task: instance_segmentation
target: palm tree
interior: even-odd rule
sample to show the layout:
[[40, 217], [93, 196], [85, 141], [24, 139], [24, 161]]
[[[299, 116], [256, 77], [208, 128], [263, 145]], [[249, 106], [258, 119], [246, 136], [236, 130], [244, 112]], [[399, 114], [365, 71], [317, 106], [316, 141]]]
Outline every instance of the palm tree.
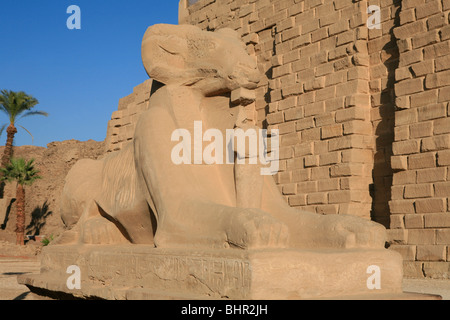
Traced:
[[[9, 118], [9, 124], [5, 124], [0, 130], [0, 136], [7, 126], [7, 139], [3, 155], [1, 161], [1, 165], [4, 169], [9, 163], [13, 153], [13, 145], [14, 137], [17, 132], [16, 121], [21, 118], [36, 115], [48, 116], [48, 113], [41, 111], [31, 111], [31, 109], [35, 107], [39, 103], [37, 99], [21, 91], [17, 92], [6, 90], [2, 90], [0, 93], [0, 110], [4, 112]], [[33, 137], [29, 131], [23, 127], [18, 125], [26, 131]]]
[[0, 168], [2, 175], [2, 181], [17, 182], [16, 197], [16, 215], [17, 213], [16, 222], [16, 243], [19, 245], [24, 245], [25, 221], [25, 190], [24, 186], [33, 184], [38, 179], [42, 177], [38, 175], [39, 171], [34, 168], [34, 158], [27, 162], [22, 158], [17, 158], [19, 159], [12, 158], [9, 164], [4, 168]]

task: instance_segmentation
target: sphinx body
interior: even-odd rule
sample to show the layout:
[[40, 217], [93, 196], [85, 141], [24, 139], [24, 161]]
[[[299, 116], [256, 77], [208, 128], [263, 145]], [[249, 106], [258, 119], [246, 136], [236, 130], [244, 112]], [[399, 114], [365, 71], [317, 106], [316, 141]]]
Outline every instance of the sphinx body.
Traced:
[[172, 141], [173, 133], [181, 129], [187, 130], [194, 135], [194, 122], [201, 122], [205, 130], [214, 128], [224, 133], [228, 129], [238, 127], [243, 109], [232, 104], [231, 93], [241, 90], [254, 90], [259, 82], [260, 74], [254, 59], [248, 55], [239, 37], [234, 31], [225, 29], [209, 33], [193, 26], [156, 25], [147, 29], [142, 46], [143, 62], [149, 76], [160, 84], [151, 95], [149, 109], [139, 117], [133, 141], [126, 148], [99, 161], [83, 160], [74, 167], [68, 175], [63, 197], [62, 210], [63, 220], [70, 229], [61, 239], [61, 243], [107, 244], [124, 243], [149, 244], [161, 248], [235, 248], [244, 249], [267, 248], [384, 248], [386, 231], [383, 226], [367, 220], [347, 215], [324, 216], [292, 209], [282, 197], [272, 177], [263, 175], [248, 166], [241, 167], [235, 164], [211, 165], [205, 163], [195, 164], [174, 164], [171, 153], [177, 142]]

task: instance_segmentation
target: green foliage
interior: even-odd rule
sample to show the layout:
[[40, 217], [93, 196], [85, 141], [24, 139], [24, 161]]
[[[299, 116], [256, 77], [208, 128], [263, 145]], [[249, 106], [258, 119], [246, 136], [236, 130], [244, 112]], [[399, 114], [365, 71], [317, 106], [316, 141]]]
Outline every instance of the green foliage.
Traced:
[[21, 185], [32, 185], [37, 179], [41, 179], [42, 177], [38, 175], [40, 171], [36, 170], [34, 166], [34, 158], [27, 162], [24, 158], [12, 158], [10, 162], [6, 168], [0, 168], [0, 172], [3, 174], [2, 180], [5, 180], [9, 182], [16, 182]]
[[44, 245], [42, 246], [47, 246], [54, 240], [53, 235], [53, 234], [48, 237], [46, 237], [40, 242]]
[[[2, 90], [0, 93], [0, 111], [3, 111], [8, 117], [10, 121], [10, 124], [15, 125], [16, 121], [21, 118], [31, 116], [37, 115], [48, 116], [48, 113], [41, 111], [31, 111], [31, 109], [35, 107], [39, 103], [37, 99], [21, 91], [20, 92], [16, 92], [8, 90]], [[0, 136], [8, 125], [8, 123], [2, 127], [0, 131]], [[29, 131], [22, 127], [24, 129], [29, 133]]]

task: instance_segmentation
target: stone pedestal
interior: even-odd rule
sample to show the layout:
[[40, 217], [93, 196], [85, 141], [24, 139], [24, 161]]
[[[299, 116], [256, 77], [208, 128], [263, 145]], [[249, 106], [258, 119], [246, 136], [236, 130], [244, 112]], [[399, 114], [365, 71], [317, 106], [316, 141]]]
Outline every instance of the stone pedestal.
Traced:
[[[66, 295], [84, 298], [119, 299], [139, 300], [144, 299], [219, 299], [252, 300], [324, 299], [352, 297], [375, 299], [386, 297], [402, 298], [402, 260], [399, 254], [386, 250], [291, 250], [268, 250], [252, 251], [230, 250], [203, 251], [158, 249], [148, 246], [124, 245], [126, 246], [51, 246], [44, 249], [41, 262], [41, 275], [24, 275], [19, 278], [19, 283], [27, 285], [32, 291]], [[82, 289], [69, 290], [66, 280], [74, 274], [68, 274], [67, 269], [71, 266], [79, 266]], [[371, 266], [379, 268], [380, 289], [370, 289], [367, 282], [372, 283], [375, 274]]]

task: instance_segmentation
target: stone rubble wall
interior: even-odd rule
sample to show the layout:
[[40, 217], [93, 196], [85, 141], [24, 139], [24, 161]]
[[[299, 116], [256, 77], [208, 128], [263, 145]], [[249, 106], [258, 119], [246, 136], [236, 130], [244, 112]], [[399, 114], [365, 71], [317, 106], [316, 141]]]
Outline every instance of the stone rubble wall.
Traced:
[[105, 143], [106, 152], [109, 153], [122, 150], [133, 139], [135, 128], [140, 114], [148, 109], [151, 89], [153, 80], [148, 80], [134, 88], [133, 93], [119, 100], [118, 110], [112, 113], [111, 119], [108, 123], [107, 132]]

